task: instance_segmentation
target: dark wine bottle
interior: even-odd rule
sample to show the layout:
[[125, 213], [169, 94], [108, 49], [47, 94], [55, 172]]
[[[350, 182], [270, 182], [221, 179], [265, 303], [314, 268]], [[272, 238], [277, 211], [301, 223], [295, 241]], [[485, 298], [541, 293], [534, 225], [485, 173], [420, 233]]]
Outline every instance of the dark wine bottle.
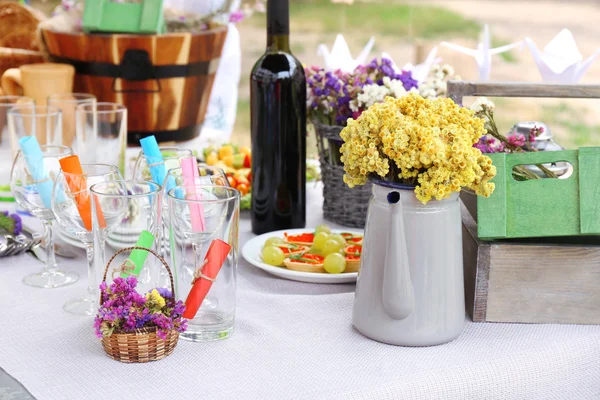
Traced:
[[252, 230], [256, 234], [286, 229], [304, 228], [306, 223], [306, 83], [304, 70], [300, 62], [292, 55], [289, 45], [289, 0], [268, 0], [267, 9], [267, 50], [256, 63], [251, 74], [251, 129], [252, 151], [252, 204], [251, 208]]

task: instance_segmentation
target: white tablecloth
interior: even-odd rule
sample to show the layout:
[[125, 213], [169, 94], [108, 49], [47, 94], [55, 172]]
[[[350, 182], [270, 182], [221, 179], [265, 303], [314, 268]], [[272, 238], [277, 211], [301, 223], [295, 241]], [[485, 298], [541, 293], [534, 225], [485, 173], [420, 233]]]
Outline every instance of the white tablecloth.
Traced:
[[[367, 339], [352, 328], [351, 319], [354, 285], [320, 285], [281, 280], [256, 269], [242, 260], [239, 266], [238, 304], [234, 336], [222, 342], [194, 343], [181, 340], [172, 356], [158, 362], [129, 365], [108, 359], [93, 333], [91, 318], [73, 316], [61, 310], [64, 302], [85, 292], [85, 262], [83, 256], [76, 261], [63, 262], [65, 267], [78, 270], [83, 278], [73, 286], [50, 290], [32, 288], [20, 283], [23, 276], [42, 267], [40, 263], [26, 255], [0, 260], [0, 367], [19, 381], [39, 400], [64, 399], [369, 399], [543, 399], [600, 400], [600, 326], [497, 324], [469, 324], [460, 338], [449, 344], [427, 348], [406, 348], [387, 345]], [[318, 187], [309, 191], [308, 227], [322, 223], [321, 196]], [[245, 217], [240, 226], [241, 244], [251, 237], [249, 219]]]

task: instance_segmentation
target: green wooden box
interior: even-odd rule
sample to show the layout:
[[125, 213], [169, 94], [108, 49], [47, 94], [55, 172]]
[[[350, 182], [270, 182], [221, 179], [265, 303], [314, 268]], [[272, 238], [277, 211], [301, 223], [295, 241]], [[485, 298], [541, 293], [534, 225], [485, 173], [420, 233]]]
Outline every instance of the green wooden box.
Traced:
[[85, 32], [129, 33], [152, 34], [166, 33], [166, 28], [163, 11], [163, 0], [144, 0], [140, 3], [118, 3], [113, 0], [95, 0], [91, 1], [86, 1], [85, 5], [82, 25]]
[[[478, 235], [480, 239], [488, 240], [492, 239], [586, 235], [600, 235], [600, 147], [585, 147], [577, 150], [507, 154], [503, 153], [489, 154], [498, 172], [493, 181], [496, 185], [494, 193], [488, 198], [478, 197], [477, 203], [478, 225]], [[563, 161], [570, 162], [573, 171], [565, 179], [552, 179], [548, 178], [524, 181], [516, 181], [511, 174], [514, 166], [553, 163]]]

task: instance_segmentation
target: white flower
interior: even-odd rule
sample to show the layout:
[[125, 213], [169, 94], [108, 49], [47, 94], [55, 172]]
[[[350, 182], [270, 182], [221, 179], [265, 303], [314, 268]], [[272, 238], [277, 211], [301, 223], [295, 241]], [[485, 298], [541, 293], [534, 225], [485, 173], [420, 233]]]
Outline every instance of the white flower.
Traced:
[[385, 97], [390, 95], [391, 93], [390, 89], [385, 86], [381, 86], [374, 84], [364, 86], [361, 93], [357, 96], [358, 104], [360, 108], [367, 108], [376, 103], [381, 102], [385, 99]]
[[489, 100], [485, 97], [479, 97], [471, 104], [470, 109], [476, 113], [477, 114], [487, 111], [492, 113], [495, 107], [494, 103]]
[[442, 65], [442, 71], [446, 76], [450, 76], [454, 75], [455, 71], [454, 71], [453, 67], [447, 64], [446, 63], [443, 67]]
[[[399, 98], [405, 95], [406, 95], [407, 92], [404, 87], [402, 81], [398, 80], [389, 80], [389, 78], [388, 77], [389, 83], [385, 85], [388, 87], [391, 93], [395, 98]], [[384, 79], [384, 85], [385, 83], [385, 77]]]

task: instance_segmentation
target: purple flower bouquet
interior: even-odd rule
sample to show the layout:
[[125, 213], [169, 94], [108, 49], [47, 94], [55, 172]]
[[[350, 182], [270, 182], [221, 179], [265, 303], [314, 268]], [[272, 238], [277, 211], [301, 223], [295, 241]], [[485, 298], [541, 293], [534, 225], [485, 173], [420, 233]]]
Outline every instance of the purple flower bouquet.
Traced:
[[116, 278], [109, 287], [104, 281], [100, 286], [101, 294], [101, 304], [94, 322], [94, 326], [97, 337], [101, 338], [105, 350], [110, 357], [125, 362], [143, 362], [157, 360], [171, 354], [177, 342], [180, 332], [184, 332], [187, 328], [187, 321], [182, 317], [185, 307], [182, 301], [176, 301], [170, 290], [163, 288], [156, 288], [143, 295], [136, 292], [137, 280], [134, 276], [126, 278]]

